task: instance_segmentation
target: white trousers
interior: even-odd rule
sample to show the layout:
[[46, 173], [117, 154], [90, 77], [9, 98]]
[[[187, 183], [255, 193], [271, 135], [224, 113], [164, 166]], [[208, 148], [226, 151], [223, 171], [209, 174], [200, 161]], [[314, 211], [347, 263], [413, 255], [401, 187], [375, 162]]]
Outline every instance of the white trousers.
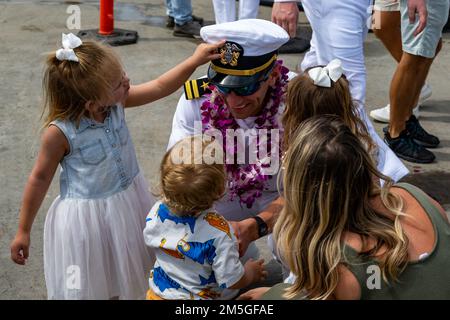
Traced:
[[327, 64], [336, 57], [342, 61], [344, 72], [350, 84], [350, 90], [353, 98], [357, 104], [360, 116], [365, 122], [372, 138], [379, 147], [378, 168], [382, 173], [397, 181], [409, 172], [408, 170], [377, 134], [365, 110], [366, 86], [366, 73], [364, 51], [364, 43], [368, 30], [368, 23], [372, 10], [371, 6], [374, 0], [303, 0], [302, 3], [307, 17], [313, 30], [310, 50], [305, 56], [300, 69], [305, 70], [310, 67]]
[[[213, 4], [216, 24], [220, 24], [220, 23], [236, 21], [236, 0], [213, 0]], [[238, 19], [252, 19], [257, 18], [259, 7], [260, 0], [239, 0], [239, 12]]]

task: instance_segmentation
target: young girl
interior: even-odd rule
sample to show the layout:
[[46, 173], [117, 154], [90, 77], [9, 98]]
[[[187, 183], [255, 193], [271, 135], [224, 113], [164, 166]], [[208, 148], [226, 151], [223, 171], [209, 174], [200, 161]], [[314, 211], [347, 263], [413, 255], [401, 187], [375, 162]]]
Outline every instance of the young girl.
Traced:
[[289, 82], [285, 110], [283, 117], [284, 135], [284, 146], [286, 151], [290, 144], [290, 140], [296, 138], [291, 135], [302, 122], [312, 116], [330, 114], [339, 116], [365, 146], [367, 150], [377, 165], [378, 170], [395, 181], [399, 180], [409, 172], [405, 166], [379, 137], [375, 131], [369, 128], [370, 120], [358, 110], [358, 103], [352, 97], [349, 83], [344, 75], [340, 59], [334, 59], [325, 67], [317, 66], [309, 69]]
[[342, 70], [341, 64], [339, 60], [333, 60], [327, 67], [314, 67], [297, 76], [289, 82], [286, 103], [286, 108], [283, 115], [284, 141], [284, 150], [288, 149], [291, 139], [296, 139], [292, 135], [301, 123], [312, 116], [330, 114], [339, 116], [350, 128], [355, 135], [358, 136], [370, 152], [375, 156], [377, 149], [364, 123], [357, 115], [357, 107], [352, 99], [349, 84]]
[[83, 42], [73, 34], [63, 35], [63, 48], [49, 54], [43, 83], [45, 94], [45, 105], [48, 110], [39, 156], [26, 185], [20, 214], [18, 231], [11, 245], [11, 257], [14, 262], [24, 265], [29, 255], [30, 235], [32, 224], [59, 164], [61, 165], [60, 184], [60, 194], [52, 204], [46, 218], [44, 233], [44, 262], [45, 276], [49, 299], [137, 299], [145, 297], [146, 288], [144, 281], [153, 260], [146, 249], [142, 233], [145, 217], [153, 202], [147, 190], [147, 185], [139, 169], [133, 144], [125, 121], [124, 108], [146, 104], [166, 96], [177, 90], [198, 66], [218, 57], [214, 52], [222, 43], [209, 45], [201, 44], [192, 56], [155, 80], [136, 86], [130, 86], [129, 79], [123, 69], [119, 59], [111, 49], [103, 45], [89, 41]]
[[224, 290], [244, 288], [252, 283], [263, 279], [267, 274], [263, 267], [263, 260], [254, 261], [250, 259], [243, 266], [239, 260], [238, 245], [233, 230], [228, 222], [212, 208], [215, 201], [219, 200], [225, 192], [226, 176], [223, 164], [215, 164], [204, 156], [208, 154], [207, 150], [222, 150], [220, 146], [214, 147], [213, 143], [203, 142], [201, 135], [182, 139], [166, 153], [161, 164], [161, 200], [154, 205], [148, 216], [144, 234], [145, 242], [155, 252], [156, 262], [150, 276], [150, 287], [147, 298], [152, 300], [171, 299], [225, 299]]

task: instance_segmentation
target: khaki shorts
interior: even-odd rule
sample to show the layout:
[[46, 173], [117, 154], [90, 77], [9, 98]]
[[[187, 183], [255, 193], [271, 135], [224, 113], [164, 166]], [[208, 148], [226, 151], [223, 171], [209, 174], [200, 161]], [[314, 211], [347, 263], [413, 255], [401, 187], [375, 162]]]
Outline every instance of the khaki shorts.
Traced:
[[374, 6], [374, 10], [379, 11], [400, 11], [400, 0], [375, 0]]

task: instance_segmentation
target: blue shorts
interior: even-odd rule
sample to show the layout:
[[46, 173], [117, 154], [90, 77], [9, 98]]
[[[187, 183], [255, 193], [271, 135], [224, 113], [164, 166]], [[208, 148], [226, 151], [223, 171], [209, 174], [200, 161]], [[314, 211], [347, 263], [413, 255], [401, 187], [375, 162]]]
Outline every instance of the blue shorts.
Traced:
[[409, 20], [407, 4], [407, 0], [400, 0], [401, 20], [402, 39], [403, 51], [413, 55], [420, 56], [431, 59], [435, 57], [437, 46], [442, 36], [442, 31], [447, 21], [449, 13], [449, 6], [450, 0], [427, 0], [428, 17], [426, 26], [422, 33], [414, 37], [414, 32], [417, 27], [419, 22], [418, 15], [414, 24], [410, 24]]

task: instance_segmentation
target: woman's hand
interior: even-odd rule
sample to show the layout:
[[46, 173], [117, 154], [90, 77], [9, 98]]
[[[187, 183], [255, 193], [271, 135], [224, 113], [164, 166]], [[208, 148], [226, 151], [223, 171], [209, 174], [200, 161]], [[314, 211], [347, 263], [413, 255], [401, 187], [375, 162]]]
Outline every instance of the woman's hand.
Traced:
[[253, 289], [252, 289], [240, 295], [236, 300], [260, 300], [263, 295], [271, 288], [269, 287], [261, 287]]
[[196, 67], [204, 64], [212, 60], [219, 59], [221, 56], [220, 52], [219, 54], [217, 50], [225, 44], [225, 40], [224, 40], [211, 44], [203, 43], [199, 45], [198, 45], [192, 57], [191, 58]]
[[10, 247], [11, 249], [11, 259], [17, 264], [21, 265], [25, 265], [26, 261], [28, 258], [29, 254], [30, 238], [30, 234], [19, 230], [16, 235], [14, 240], [12, 242]]

